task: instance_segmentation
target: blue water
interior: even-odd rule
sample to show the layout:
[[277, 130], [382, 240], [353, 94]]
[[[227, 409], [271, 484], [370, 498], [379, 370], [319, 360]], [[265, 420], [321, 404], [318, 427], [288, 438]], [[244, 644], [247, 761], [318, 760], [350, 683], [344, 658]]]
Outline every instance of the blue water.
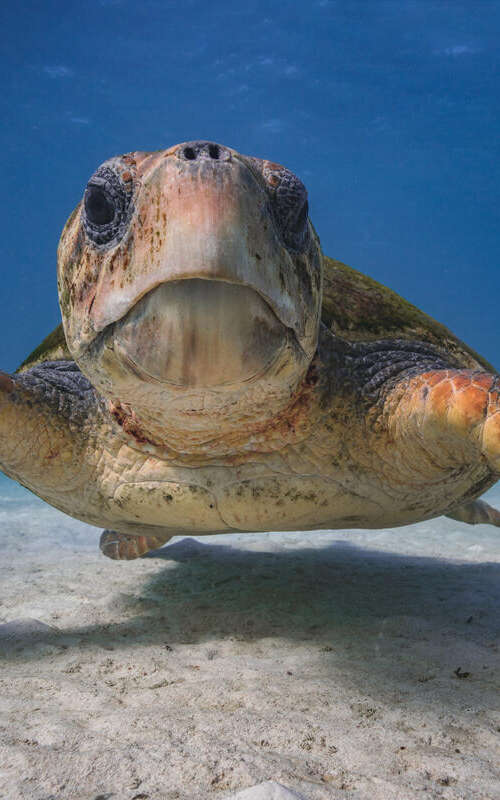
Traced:
[[35, 509], [43, 501], [31, 492], [15, 481], [7, 477], [4, 473], [0, 472], [0, 508], [12, 510], [14, 507], [32, 505]]
[[55, 259], [58, 239], [66, 218], [81, 198], [88, 178], [102, 161], [117, 153], [164, 148], [190, 139], [208, 139], [232, 146], [241, 152], [285, 164], [303, 179], [309, 190], [311, 216], [327, 253], [379, 279], [440, 320], [492, 362], [498, 364], [499, 227], [498, 222], [500, 78], [500, 6], [499, 1], [447, 3], [437, 0], [372, 3], [361, 0], [320, 0], [307, 4], [286, 0], [258, 0], [240, 5], [229, 0], [133, 3], [109, 0], [47, 4], [26, 0], [21, 14], [16, 3], [2, 3], [0, 16], [4, 45], [0, 61], [1, 146], [3, 155], [0, 254], [3, 299], [0, 344], [0, 368], [12, 371], [58, 322]]

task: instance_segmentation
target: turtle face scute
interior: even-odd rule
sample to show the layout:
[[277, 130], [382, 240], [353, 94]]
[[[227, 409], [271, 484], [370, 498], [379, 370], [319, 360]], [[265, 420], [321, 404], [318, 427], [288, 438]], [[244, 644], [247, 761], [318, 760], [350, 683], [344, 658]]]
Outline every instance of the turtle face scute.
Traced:
[[209, 428], [210, 408], [217, 409], [216, 424], [241, 425], [242, 418], [273, 416], [286, 406], [304, 378], [316, 350], [321, 306], [321, 257], [319, 244], [308, 219], [306, 189], [294, 174], [280, 165], [244, 156], [214, 143], [192, 142], [154, 153], [133, 153], [108, 160], [90, 178], [81, 203], [63, 230], [58, 253], [58, 283], [65, 335], [73, 357], [98, 390], [114, 402], [130, 405], [141, 418], [148, 418], [154, 406], [158, 429], [164, 415], [180, 429], [178, 417], [203, 407], [203, 428]]

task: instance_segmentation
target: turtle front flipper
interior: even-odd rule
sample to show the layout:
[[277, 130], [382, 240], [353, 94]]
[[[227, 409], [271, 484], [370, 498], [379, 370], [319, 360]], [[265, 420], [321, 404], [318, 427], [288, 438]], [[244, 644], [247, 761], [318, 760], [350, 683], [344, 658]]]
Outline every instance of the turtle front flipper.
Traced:
[[[397, 446], [393, 453], [394, 463], [402, 482], [435, 487], [449, 505], [440, 512], [469, 523], [486, 522], [498, 525], [499, 513], [484, 503], [471, 502], [500, 478], [500, 376], [485, 372], [449, 368], [430, 370], [401, 379], [385, 396], [383, 406], [391, 442]], [[460, 507], [460, 493], [464, 503]]]
[[54, 361], [41, 363], [21, 373], [10, 375], [0, 372], [0, 470], [60, 510], [99, 528], [111, 528], [115, 523], [131, 529], [128, 534], [105, 529], [100, 542], [102, 553], [114, 559], [134, 559], [165, 544], [176, 531], [165, 532], [161, 526], [138, 525], [128, 519], [117, 520], [113, 497], [116, 486], [124, 472], [137, 464], [137, 459], [144, 458], [135, 451], [129, 451], [110, 425], [110, 420], [92, 386], [73, 361]]
[[91, 443], [89, 419], [95, 418], [96, 405], [95, 392], [73, 361], [44, 363], [25, 372], [12, 375], [0, 372], [0, 469], [13, 478], [45, 499], [70, 493], [87, 478], [87, 474], [92, 468], [83, 455]]
[[99, 546], [103, 554], [108, 557], [115, 560], [132, 560], [144, 555], [149, 551], [157, 549], [161, 547], [172, 538], [171, 535], [140, 535], [126, 534], [110, 530], [105, 530], [101, 535]]
[[460, 505], [452, 511], [446, 514], [448, 518], [463, 522], [470, 525], [483, 524], [489, 524], [500, 527], [500, 512], [496, 509], [485, 502], [481, 500], [476, 500]]
[[96, 393], [73, 361], [54, 361], [41, 364], [21, 373], [10, 375], [0, 372], [0, 470], [60, 510], [93, 525], [104, 527], [110, 523], [106, 490], [102, 486], [102, 475], [107, 463], [106, 459], [112, 440], [106, 430]]

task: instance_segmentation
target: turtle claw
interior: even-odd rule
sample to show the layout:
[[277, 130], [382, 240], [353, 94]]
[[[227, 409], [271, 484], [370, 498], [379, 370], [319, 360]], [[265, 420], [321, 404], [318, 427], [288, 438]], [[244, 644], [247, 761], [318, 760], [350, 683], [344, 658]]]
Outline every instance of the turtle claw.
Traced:
[[157, 536], [135, 535], [126, 534], [110, 530], [105, 530], [101, 535], [99, 544], [101, 552], [106, 556], [115, 560], [132, 560], [142, 556], [152, 550], [159, 548], [169, 540], [170, 536]]

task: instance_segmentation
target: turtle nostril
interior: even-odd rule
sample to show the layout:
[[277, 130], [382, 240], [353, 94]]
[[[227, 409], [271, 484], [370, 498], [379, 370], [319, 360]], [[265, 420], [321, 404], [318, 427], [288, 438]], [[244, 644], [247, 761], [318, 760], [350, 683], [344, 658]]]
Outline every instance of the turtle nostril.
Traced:
[[230, 154], [228, 149], [214, 142], [202, 141], [190, 141], [182, 144], [178, 151], [178, 156], [184, 160], [203, 161], [207, 160], [230, 161]]

